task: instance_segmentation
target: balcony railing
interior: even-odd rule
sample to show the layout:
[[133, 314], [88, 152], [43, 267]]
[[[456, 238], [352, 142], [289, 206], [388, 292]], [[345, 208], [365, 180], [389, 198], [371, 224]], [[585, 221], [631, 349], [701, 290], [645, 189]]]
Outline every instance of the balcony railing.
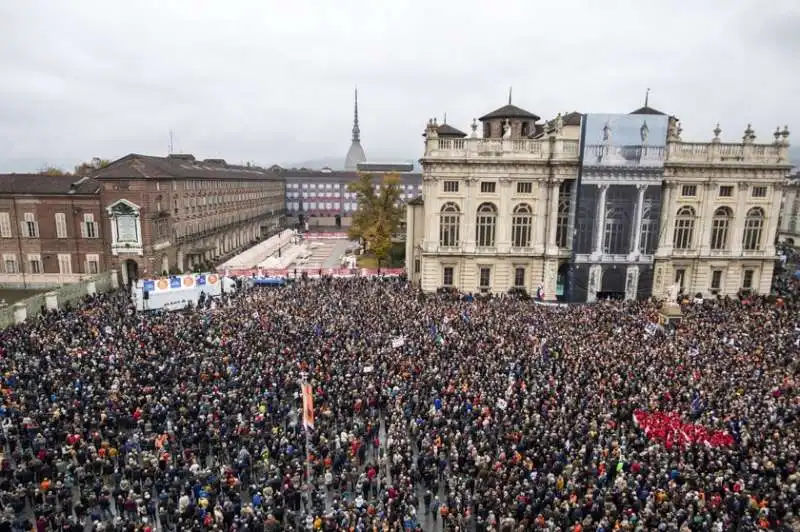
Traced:
[[788, 151], [788, 146], [784, 144], [754, 144], [732, 143], [706, 143], [672, 142], [667, 145], [667, 152], [666, 161], [670, 163], [727, 163], [754, 164], [789, 164]]
[[438, 158], [481, 158], [527, 160], [541, 160], [554, 159], [579, 161], [579, 140], [557, 139], [553, 141], [546, 139], [494, 139], [472, 138], [429, 138], [426, 142], [425, 157]]

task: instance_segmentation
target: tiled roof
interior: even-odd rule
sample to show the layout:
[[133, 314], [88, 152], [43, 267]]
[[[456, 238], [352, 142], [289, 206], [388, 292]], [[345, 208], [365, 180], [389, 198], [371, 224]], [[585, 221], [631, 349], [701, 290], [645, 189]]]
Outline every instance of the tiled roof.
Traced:
[[281, 176], [273, 171], [258, 167], [227, 164], [224, 159], [213, 159], [197, 160], [192, 154], [173, 154], [166, 157], [159, 157], [136, 154], [130, 154], [93, 173], [92, 177], [100, 179], [162, 178], [220, 179], [243, 180], [250, 180], [281, 179]]
[[458, 137], [463, 138], [467, 136], [467, 134], [460, 130], [448, 124], [444, 123], [439, 125], [437, 129], [437, 133], [439, 137]]
[[76, 176], [57, 176], [37, 174], [0, 174], [0, 194], [52, 195], [94, 195], [99, 193], [101, 187], [98, 182], [90, 178], [83, 178]]
[[530, 119], [534, 121], [539, 121], [540, 117], [516, 106], [512, 104], [507, 104], [479, 118], [480, 121], [484, 121], [489, 119], [502, 118], [523, 118]]

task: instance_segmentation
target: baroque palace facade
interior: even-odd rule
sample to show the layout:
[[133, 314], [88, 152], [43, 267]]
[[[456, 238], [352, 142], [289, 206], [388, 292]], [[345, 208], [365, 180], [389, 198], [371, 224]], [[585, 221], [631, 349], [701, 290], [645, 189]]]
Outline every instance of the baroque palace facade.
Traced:
[[694, 143], [682, 140], [679, 121], [646, 105], [628, 115], [585, 115], [570, 112], [542, 124], [539, 117], [510, 103], [474, 121], [470, 135], [431, 119], [426, 128], [422, 196], [411, 202], [407, 214], [407, 272], [427, 292], [448, 286], [465, 291], [501, 293], [518, 286], [549, 300], [588, 302], [606, 296], [640, 299], [653, 295], [664, 298], [672, 289], [688, 294], [735, 294], [741, 289], [768, 292], [776, 257], [774, 245], [784, 184], [789, 172], [787, 128], [777, 130], [771, 143], [757, 143], [749, 125], [741, 142], [722, 143], [718, 126], [709, 142]]

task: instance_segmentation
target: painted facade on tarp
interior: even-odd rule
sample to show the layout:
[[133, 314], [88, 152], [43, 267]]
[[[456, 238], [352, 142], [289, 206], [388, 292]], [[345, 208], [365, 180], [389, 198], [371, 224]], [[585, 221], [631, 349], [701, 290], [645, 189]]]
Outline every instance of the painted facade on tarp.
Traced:
[[663, 173], [669, 116], [652, 114], [640, 115], [586, 114], [582, 121], [582, 152], [572, 239], [573, 261], [570, 268], [567, 300], [575, 302], [592, 302], [599, 298], [645, 299], [651, 294], [653, 258], [659, 239]]

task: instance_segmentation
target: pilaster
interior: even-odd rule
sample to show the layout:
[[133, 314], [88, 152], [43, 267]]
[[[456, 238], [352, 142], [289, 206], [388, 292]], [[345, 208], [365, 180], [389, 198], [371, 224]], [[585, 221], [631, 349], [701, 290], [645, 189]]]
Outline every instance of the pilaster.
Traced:
[[556, 300], [556, 287], [557, 281], [558, 259], [547, 259], [544, 266], [543, 287], [545, 296], [545, 300]]
[[699, 240], [696, 247], [698, 248], [701, 255], [708, 255], [710, 248], [710, 242], [713, 214], [712, 210], [714, 205], [712, 194], [712, 186], [711, 182], [705, 182], [700, 188], [702, 195], [700, 207], [698, 214], [698, 220], [699, 224], [698, 233]]
[[536, 190], [536, 199], [534, 207], [535, 211], [534, 233], [533, 240], [534, 253], [539, 254], [543, 253], [545, 248], [545, 221], [547, 209], [547, 192], [545, 183], [537, 180], [533, 183]]
[[512, 217], [512, 212], [513, 208], [511, 200], [511, 192], [512, 180], [509, 178], [499, 178], [499, 198], [497, 226], [497, 251], [500, 253], [508, 253], [511, 246], [511, 234], [510, 236]]
[[600, 290], [602, 285], [602, 266], [599, 264], [592, 264], [589, 269], [587, 293], [587, 302], [590, 303], [597, 301], [597, 294]]
[[[782, 203], [783, 187], [783, 183], [775, 183], [773, 186], [770, 208], [766, 210], [765, 214], [767, 218], [766, 223], [766, 234], [762, 236], [764, 243], [764, 248], [768, 256], [775, 255], [775, 249], [774, 242], [777, 234], [780, 215], [780, 207]], [[784, 215], [788, 218], [788, 214]]]
[[742, 243], [743, 233], [747, 211], [746, 203], [747, 201], [747, 194], [749, 190], [749, 183], [745, 182], [737, 182], [737, 206], [734, 215], [734, 219], [732, 235], [731, 248], [733, 256], [741, 256], [742, 252]]
[[547, 254], [554, 255], [558, 255], [558, 248], [556, 240], [557, 230], [558, 206], [561, 180], [556, 180], [549, 184], [549, 198], [548, 221], [547, 250]]
[[677, 207], [675, 204], [675, 190], [678, 184], [668, 180], [665, 184], [665, 193], [662, 202], [662, 207], [660, 215], [659, 232], [660, 231], [658, 248], [655, 254], [661, 256], [669, 256], [672, 252], [672, 239], [674, 228], [674, 218]]
[[476, 203], [478, 191], [478, 179], [475, 177], [469, 177], [464, 180], [466, 190], [464, 210], [461, 225], [461, 235], [462, 249], [467, 253], [474, 253], [476, 245], [476, 223], [477, 205]]
[[597, 213], [595, 231], [595, 239], [592, 256], [598, 257], [602, 254], [603, 250], [604, 231], [606, 207], [606, 198], [609, 185], [605, 184], [597, 185], [599, 187], [600, 193], [597, 206]]
[[640, 270], [638, 265], [629, 265], [626, 272], [625, 295], [625, 300], [637, 300], [639, 278]]

